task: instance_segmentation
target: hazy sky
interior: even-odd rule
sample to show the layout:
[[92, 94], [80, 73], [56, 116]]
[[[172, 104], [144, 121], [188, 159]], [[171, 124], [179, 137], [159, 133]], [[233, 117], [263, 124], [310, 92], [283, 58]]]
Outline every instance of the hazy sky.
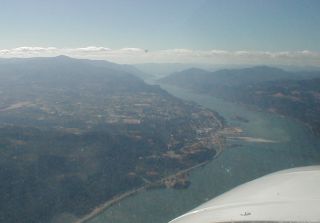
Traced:
[[[272, 54], [277, 53], [306, 54], [319, 57], [320, 45], [320, 0], [314, 0], [0, 0], [0, 26], [1, 30], [0, 55], [8, 55], [19, 56], [18, 52], [22, 55], [24, 50], [31, 55], [30, 47], [38, 47], [35, 53], [42, 49], [42, 54], [64, 53], [93, 46], [89, 50], [99, 49], [99, 58], [111, 59], [107, 55], [102, 56], [101, 50], [113, 54], [127, 52], [124, 48], [135, 48], [135, 53], [139, 50], [149, 49], [150, 54], [162, 53], [166, 50], [172, 52], [178, 49], [180, 54], [184, 50], [192, 51], [194, 56], [203, 57], [203, 53], [223, 51], [224, 53], [233, 54], [241, 52], [249, 53]], [[140, 62], [138, 61], [127, 61], [124, 56], [123, 62]], [[50, 50], [48, 53], [48, 47], [55, 47]], [[160, 57], [153, 55], [153, 59]], [[21, 52], [21, 46], [25, 48]], [[144, 54], [144, 59], [148, 58]]]

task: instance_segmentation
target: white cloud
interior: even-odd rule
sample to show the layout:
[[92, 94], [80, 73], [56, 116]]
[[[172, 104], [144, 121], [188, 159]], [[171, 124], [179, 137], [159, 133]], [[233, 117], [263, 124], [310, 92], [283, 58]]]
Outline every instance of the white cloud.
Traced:
[[80, 48], [70, 49], [73, 50], [76, 52], [86, 52], [84, 53], [91, 52], [107, 52], [112, 50], [110, 48], [100, 47], [93, 46], [89, 46], [89, 47]]
[[123, 48], [118, 51], [127, 52], [131, 52], [138, 53], [146, 51], [140, 48]]
[[104, 47], [88, 46], [89, 47], [77, 48], [67, 48], [45, 47], [22, 47], [10, 49], [0, 49], [0, 57], [8, 58], [13, 57], [30, 57], [66, 55], [77, 58], [100, 59], [120, 63], [194, 63], [223, 64], [266, 64], [301, 65], [309, 65], [320, 66], [320, 52], [308, 51], [309, 50], [295, 51], [280, 51], [276, 52], [264, 51], [249, 51], [245, 50], [237, 51], [230, 51], [218, 49], [208, 50], [174, 49], [151, 51], [139, 48], [132, 48], [112, 49]]
[[6, 55], [10, 57], [28, 57], [34, 55], [40, 54], [40, 55], [44, 54], [53, 53], [57, 51], [58, 51], [58, 49], [54, 47], [49, 47], [45, 48], [41, 47], [20, 47], [18, 48], [10, 49], [6, 49], [0, 50], [0, 56], [4, 56]]

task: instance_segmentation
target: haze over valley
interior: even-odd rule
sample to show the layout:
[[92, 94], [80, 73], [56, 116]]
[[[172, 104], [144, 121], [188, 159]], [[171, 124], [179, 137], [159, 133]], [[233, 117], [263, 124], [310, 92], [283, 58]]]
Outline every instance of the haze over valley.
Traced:
[[319, 95], [320, 91], [320, 71], [293, 71], [289, 72], [278, 68], [263, 66], [239, 69], [226, 69], [213, 72], [194, 68], [175, 73], [170, 76], [160, 79], [159, 82], [173, 85], [192, 90], [196, 92], [221, 98], [233, 102], [253, 106], [254, 108], [287, 116], [297, 119], [309, 126], [316, 134], [320, 134], [320, 99]]
[[[2, 0], [0, 10], [1, 39], [0, 44], [0, 223], [167, 223], [219, 195], [239, 185], [275, 171], [296, 167], [320, 164], [320, 0], [314, 0], [138, 0], [92, 0], [88, 1], [70, 0], [45, 1], [41, 0]], [[240, 216], [244, 221], [248, 215], [247, 210]]]
[[158, 86], [147, 85], [142, 80], [127, 72], [122, 66], [105, 62], [73, 59], [63, 56], [52, 58], [43, 58], [8, 60], [3, 60], [0, 69], [0, 81], [1, 103], [0, 107], [1, 155], [0, 161], [1, 169], [0, 176], [2, 184], [0, 189], [2, 210], [0, 216], [1, 221], [16, 222], [23, 216], [24, 222], [48, 222], [64, 213], [80, 218], [102, 203], [124, 192], [146, 185], [161, 187], [178, 187], [179, 182], [169, 184], [161, 180], [165, 177], [211, 159], [220, 151], [223, 144], [223, 136], [218, 133], [224, 126], [224, 119], [215, 112], [192, 103], [185, 102], [172, 96]]

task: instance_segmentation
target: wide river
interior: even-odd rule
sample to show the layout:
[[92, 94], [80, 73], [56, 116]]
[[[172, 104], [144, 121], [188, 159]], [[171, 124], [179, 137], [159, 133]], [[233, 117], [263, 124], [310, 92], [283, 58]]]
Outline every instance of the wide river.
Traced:
[[[229, 126], [238, 126], [244, 130], [244, 136], [260, 138], [277, 141], [277, 143], [263, 143], [239, 141], [230, 140], [224, 152], [218, 157], [205, 166], [195, 170], [190, 173], [191, 186], [185, 190], [161, 189], [142, 192], [121, 201], [103, 212], [90, 221], [90, 223], [165, 223], [210, 199], [240, 184], [245, 182], [275, 171], [292, 167], [316, 164], [320, 164], [320, 140], [311, 134], [311, 131], [302, 124], [292, 119], [273, 114], [254, 111], [240, 105], [223, 101], [215, 98], [196, 94], [181, 89], [165, 86], [161, 86], [165, 89], [177, 97], [194, 102], [219, 112], [227, 121]], [[234, 119], [235, 116], [241, 116], [250, 121], [247, 123]], [[230, 146], [235, 143], [239, 146]]]

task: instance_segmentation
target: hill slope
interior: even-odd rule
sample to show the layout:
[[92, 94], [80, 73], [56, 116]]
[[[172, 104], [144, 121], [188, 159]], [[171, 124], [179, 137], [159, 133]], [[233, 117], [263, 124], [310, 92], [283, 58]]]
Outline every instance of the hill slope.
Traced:
[[209, 72], [197, 69], [192, 69], [173, 74], [166, 78], [160, 80], [161, 83], [170, 84], [193, 90], [199, 93], [207, 94], [222, 98], [233, 102], [256, 106], [254, 107], [277, 113], [295, 118], [307, 124], [318, 134], [320, 134], [320, 87], [320, 71], [309, 72], [305, 71], [293, 72], [288, 72], [280, 69], [268, 67], [253, 67], [253, 68], [230, 70], [223, 70], [215, 72]]
[[294, 79], [308, 79], [318, 77], [320, 77], [320, 71], [308, 71], [290, 72], [277, 68], [270, 67], [266, 66], [258, 66], [256, 67], [247, 68], [239, 69], [225, 69], [212, 72], [207, 71], [202, 69], [194, 68], [171, 74], [170, 76], [160, 79], [159, 82], [194, 88], [201, 87], [208, 85], [208, 87], [213, 86], [236, 86], [244, 84], [252, 84], [262, 82], [275, 80]]
[[120, 65], [104, 63], [98, 61], [78, 60], [62, 56], [54, 58], [13, 59], [0, 60], [0, 198], [0, 222], [49, 222], [65, 214], [80, 217], [102, 203], [116, 195], [150, 182], [154, 182], [172, 173], [212, 158], [216, 152], [216, 145], [211, 142], [223, 125], [223, 121], [217, 113], [177, 99], [158, 87], [145, 84], [142, 80], [128, 73], [126, 69], [122, 70]]

